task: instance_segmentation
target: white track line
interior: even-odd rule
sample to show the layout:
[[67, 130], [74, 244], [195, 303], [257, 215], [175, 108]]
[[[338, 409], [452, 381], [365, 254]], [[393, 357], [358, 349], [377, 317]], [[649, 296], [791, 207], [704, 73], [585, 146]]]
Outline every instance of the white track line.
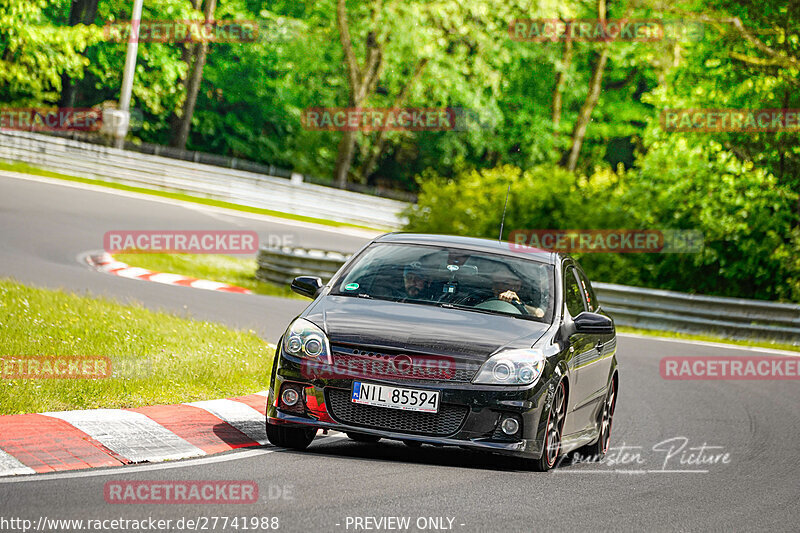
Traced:
[[168, 284], [172, 284], [177, 281], [185, 279], [185, 276], [175, 274], [167, 273], [158, 273], [150, 276], [149, 281], [160, 283]]
[[153, 462], [203, 456], [205, 452], [186, 441], [141, 413], [116, 409], [96, 409], [46, 413], [42, 414], [63, 420], [87, 434], [121, 456], [133, 462]]
[[152, 271], [143, 268], [137, 267], [130, 267], [119, 270], [113, 273], [119, 277], [128, 278], [137, 278], [144, 275], [150, 274]]
[[99, 185], [86, 184], [54, 178], [49, 178], [11, 171], [0, 170], [0, 175], [11, 178], [85, 190], [165, 204], [172, 206], [179, 206], [206, 214], [210, 216], [214, 213], [239, 218], [270, 222], [283, 225], [309, 229], [341, 235], [343, 234], [366, 239], [371, 239], [391, 230], [372, 230], [343, 226], [330, 226], [275, 216], [253, 213], [176, 199], [167, 199], [154, 195], [110, 188]]
[[224, 287], [228, 287], [229, 285], [224, 283], [216, 282], [208, 280], [199, 280], [192, 282], [189, 286], [194, 288], [210, 290], [217, 290]]
[[0, 484], [26, 482], [92, 477], [115, 475], [124, 476], [144, 472], [177, 468], [194, 467], [252, 457], [279, 451], [276, 447], [267, 449], [261, 448], [255, 449], [251, 448], [233, 450], [224, 454], [217, 455], [177, 462], [121, 466], [99, 469], [89, 469], [85, 470], [54, 473], [46, 473], [30, 476], [7, 478], [0, 478]]
[[723, 342], [715, 342], [654, 336], [629, 333], [618, 333], [617, 337], [627, 337], [648, 340], [688, 344], [717, 348], [767, 353], [800, 357], [800, 352], [768, 348], [763, 348], [755, 346], [746, 346], [731, 344], [727, 344]]
[[0, 476], [6, 476], [30, 474], [34, 474], [36, 473], [32, 468], [28, 467], [12, 456], [0, 449]]
[[268, 443], [266, 435], [266, 421], [264, 415], [250, 406], [238, 401], [226, 399], [218, 399], [216, 400], [199, 401], [184, 404], [203, 409], [216, 416], [248, 436], [254, 441], [262, 445]]

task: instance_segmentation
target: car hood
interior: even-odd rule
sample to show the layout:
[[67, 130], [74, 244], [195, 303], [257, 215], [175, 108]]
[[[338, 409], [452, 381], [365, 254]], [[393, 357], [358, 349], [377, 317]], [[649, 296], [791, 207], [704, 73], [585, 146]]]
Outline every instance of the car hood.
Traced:
[[327, 334], [332, 345], [354, 345], [397, 350], [413, 353], [450, 356], [464, 362], [483, 362], [500, 348], [529, 348], [541, 337], [550, 325], [526, 319], [420, 304], [403, 303], [345, 296], [326, 296], [307, 309], [303, 316], [323, 329]]

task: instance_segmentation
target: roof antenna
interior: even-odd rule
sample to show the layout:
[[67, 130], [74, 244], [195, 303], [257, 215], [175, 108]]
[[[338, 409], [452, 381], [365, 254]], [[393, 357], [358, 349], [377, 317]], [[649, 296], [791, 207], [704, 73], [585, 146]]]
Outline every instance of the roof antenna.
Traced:
[[502, 237], [504, 222], [506, 211], [508, 199], [510, 191], [510, 183], [509, 183], [506, 196], [503, 213], [501, 221], [499, 237], [498, 238], [498, 242], [501, 243], [502, 241]]

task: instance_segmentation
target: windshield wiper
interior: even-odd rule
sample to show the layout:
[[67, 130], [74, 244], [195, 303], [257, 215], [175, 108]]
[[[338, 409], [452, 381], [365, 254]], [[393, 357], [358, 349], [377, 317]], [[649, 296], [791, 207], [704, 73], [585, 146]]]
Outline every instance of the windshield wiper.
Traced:
[[460, 304], [456, 304], [448, 302], [440, 302], [434, 305], [437, 305], [443, 308], [464, 310], [499, 316], [507, 316], [516, 318], [531, 319], [538, 321], [537, 318], [529, 315], [509, 313], [500, 311], [478, 308], [471, 306]]

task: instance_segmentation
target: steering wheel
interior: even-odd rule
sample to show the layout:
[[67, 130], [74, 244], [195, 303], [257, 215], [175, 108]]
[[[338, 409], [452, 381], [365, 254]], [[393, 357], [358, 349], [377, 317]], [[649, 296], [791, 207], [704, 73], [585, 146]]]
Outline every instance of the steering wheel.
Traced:
[[523, 314], [527, 315], [529, 312], [521, 302], [509, 302], [495, 297], [486, 300], [474, 306], [475, 308], [480, 309], [499, 311], [508, 313]]

